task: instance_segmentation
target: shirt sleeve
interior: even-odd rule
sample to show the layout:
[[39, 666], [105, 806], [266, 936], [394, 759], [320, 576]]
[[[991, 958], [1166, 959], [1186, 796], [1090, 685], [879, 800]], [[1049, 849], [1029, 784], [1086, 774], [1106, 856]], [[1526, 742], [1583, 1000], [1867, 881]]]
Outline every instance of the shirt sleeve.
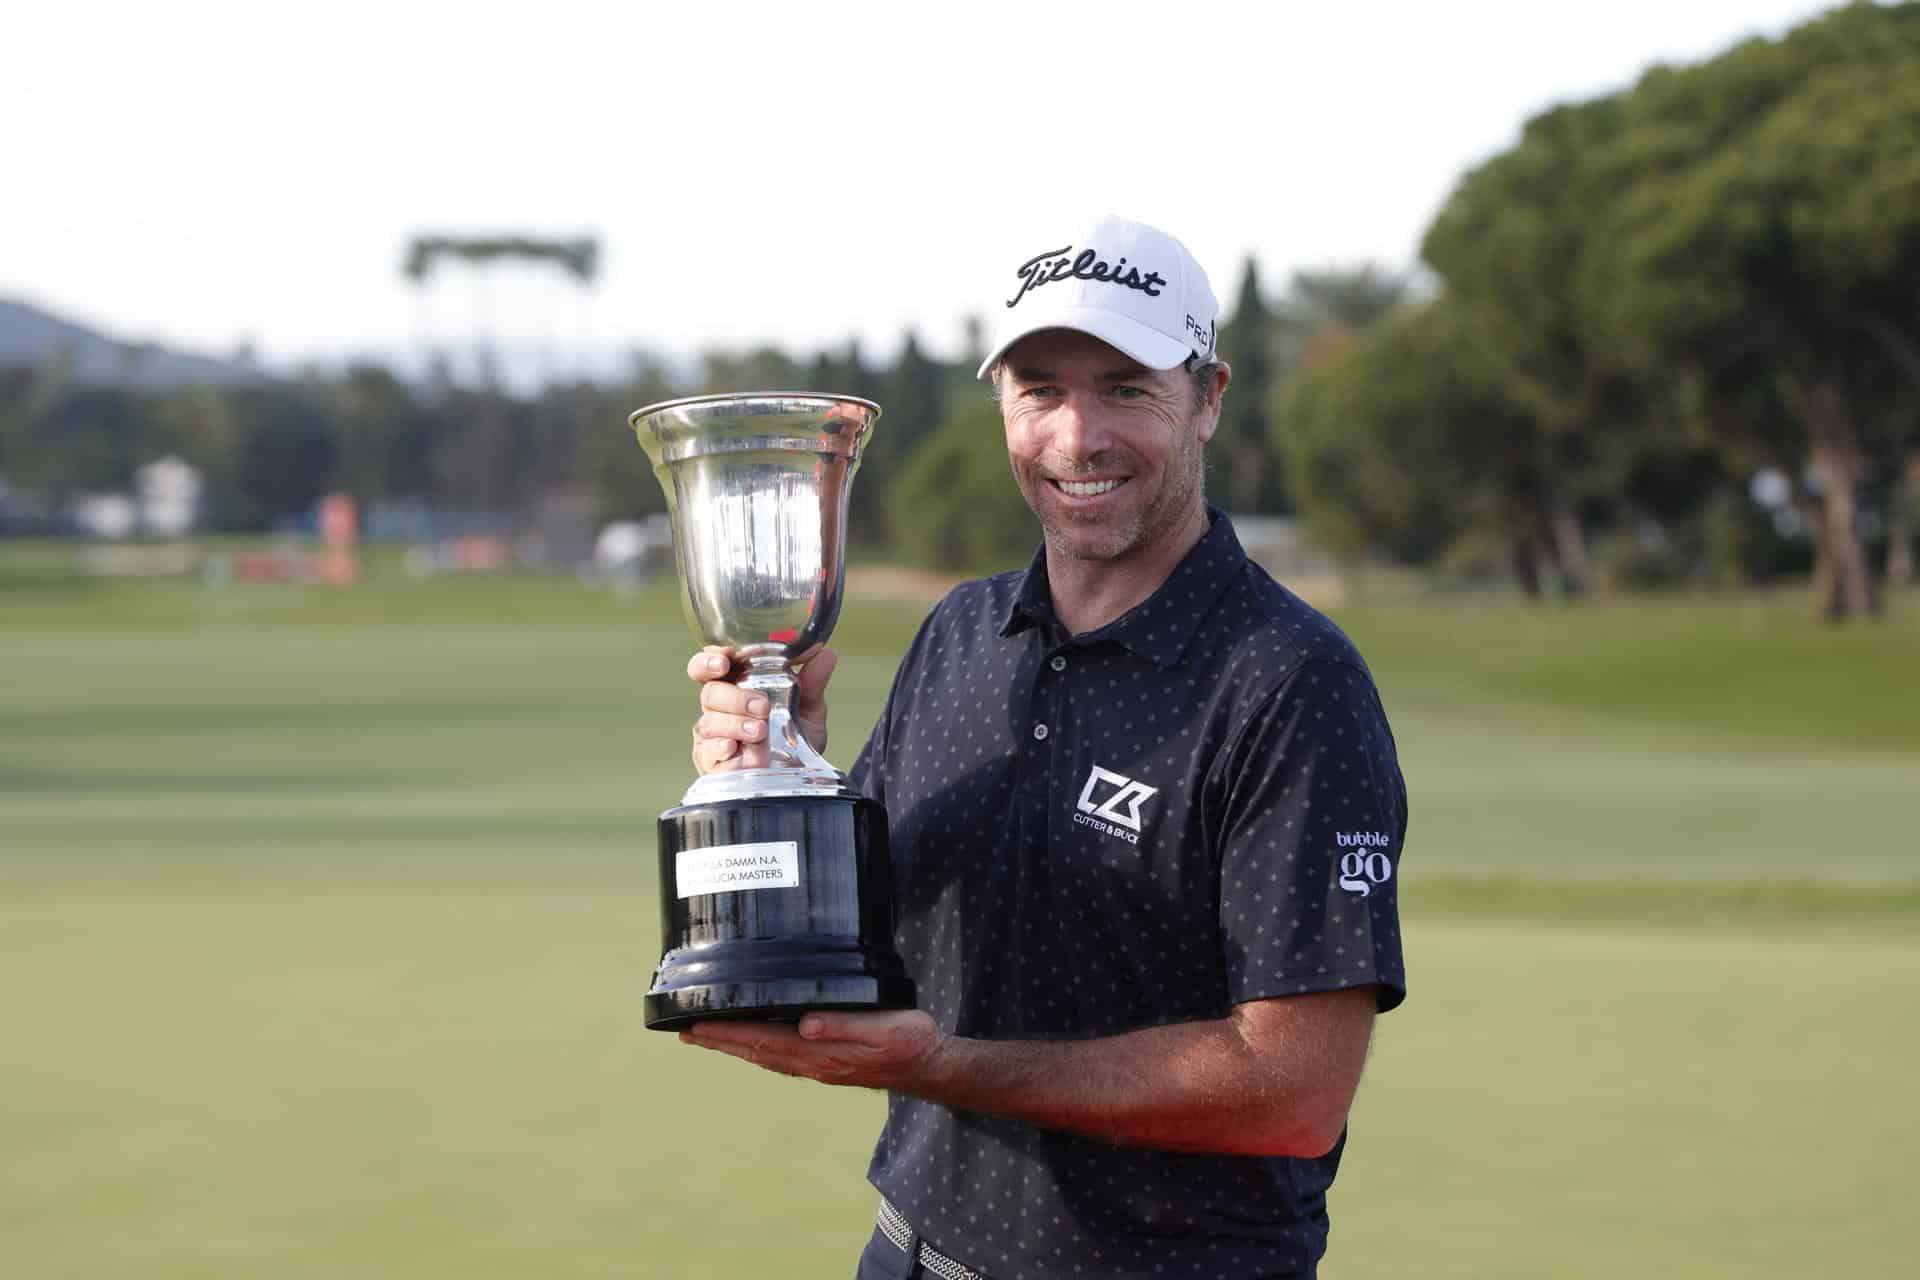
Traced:
[[1303, 664], [1244, 724], [1210, 780], [1221, 793], [1219, 910], [1230, 998], [1234, 1003], [1373, 984], [1382, 1013], [1403, 1002], [1406, 986], [1397, 903], [1400, 864], [1407, 825], [1407, 799], [1391, 732], [1372, 681], [1364, 669], [1342, 662], [1319, 659]]

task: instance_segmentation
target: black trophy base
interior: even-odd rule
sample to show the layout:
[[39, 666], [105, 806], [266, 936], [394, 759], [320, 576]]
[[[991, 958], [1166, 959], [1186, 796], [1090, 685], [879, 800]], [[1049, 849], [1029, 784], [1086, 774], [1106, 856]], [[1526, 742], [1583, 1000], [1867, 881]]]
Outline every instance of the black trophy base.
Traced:
[[661, 816], [658, 826], [664, 954], [645, 999], [645, 1026], [669, 1032], [705, 1019], [796, 1020], [809, 1009], [876, 1010], [914, 1007], [914, 989], [893, 946], [891, 880], [884, 809], [855, 795], [732, 800], [680, 806]]

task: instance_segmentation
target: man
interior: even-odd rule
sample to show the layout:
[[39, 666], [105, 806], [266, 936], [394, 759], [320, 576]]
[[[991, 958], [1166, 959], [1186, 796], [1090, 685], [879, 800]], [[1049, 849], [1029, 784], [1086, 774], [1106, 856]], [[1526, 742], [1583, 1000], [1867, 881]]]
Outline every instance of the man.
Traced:
[[[1006, 277], [996, 346], [981, 369], [1001, 405], [1012, 472], [1046, 536], [1029, 569], [957, 587], [927, 618], [852, 774], [889, 811], [900, 946], [922, 1008], [892, 1013], [811, 1012], [796, 1025], [703, 1022], [683, 1038], [783, 1073], [890, 1091], [888, 1118], [869, 1172], [885, 1199], [859, 1277], [1312, 1277], [1327, 1240], [1326, 1203], [1375, 1016], [1404, 998], [1394, 879], [1407, 817], [1392, 737], [1366, 667], [1342, 633], [1246, 559], [1225, 516], [1203, 501], [1204, 446], [1214, 433], [1231, 371], [1215, 357], [1216, 300], [1199, 265], [1175, 239], [1137, 223], [1108, 219], [1052, 232]], [[725, 654], [701, 653], [688, 666], [702, 693], [693, 756], [702, 772], [763, 759], [765, 700], [731, 684]], [[824, 744], [827, 653], [801, 673], [800, 718], [811, 739]]]

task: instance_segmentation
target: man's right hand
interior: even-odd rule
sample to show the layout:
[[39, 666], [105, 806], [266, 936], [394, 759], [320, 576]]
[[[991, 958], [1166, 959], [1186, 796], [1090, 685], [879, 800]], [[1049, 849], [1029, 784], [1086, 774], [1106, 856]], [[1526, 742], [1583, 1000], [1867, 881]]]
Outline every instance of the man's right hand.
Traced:
[[[699, 773], [766, 766], [769, 758], [767, 740], [770, 703], [765, 694], [735, 684], [745, 671], [734, 663], [731, 649], [710, 645], [689, 659], [687, 674], [699, 687], [702, 713], [692, 726], [692, 760]], [[822, 648], [796, 670], [796, 688], [793, 711], [795, 725], [817, 751], [824, 752], [827, 741], [827, 704], [823, 693], [839, 659], [834, 650]]]

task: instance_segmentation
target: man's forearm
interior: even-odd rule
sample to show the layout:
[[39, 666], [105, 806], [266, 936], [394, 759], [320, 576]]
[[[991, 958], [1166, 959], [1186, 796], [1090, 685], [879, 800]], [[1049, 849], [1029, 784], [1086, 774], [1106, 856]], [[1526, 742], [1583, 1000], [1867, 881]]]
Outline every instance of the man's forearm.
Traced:
[[1365, 1036], [1332, 1046], [1305, 1034], [1252, 1043], [1237, 1017], [1141, 1029], [1114, 1036], [1072, 1041], [987, 1041], [954, 1037], [944, 1039], [920, 1081], [903, 1090], [950, 1107], [993, 1114], [1126, 1144], [1181, 1151], [1308, 1156], [1322, 1155], [1339, 1138], [1365, 1049]]
[[1237, 1154], [1318, 1156], [1336, 1143], [1361, 1076], [1376, 1000], [1369, 988], [1248, 1002], [1225, 1018], [1150, 1028], [1100, 1038], [1062, 1041], [987, 1041], [946, 1035], [925, 1012], [808, 1013], [798, 1025], [708, 1022], [683, 1031], [683, 1039], [783, 1074], [803, 1076], [830, 1084], [893, 1090], [959, 1109], [991, 1114], [1131, 1145]]

